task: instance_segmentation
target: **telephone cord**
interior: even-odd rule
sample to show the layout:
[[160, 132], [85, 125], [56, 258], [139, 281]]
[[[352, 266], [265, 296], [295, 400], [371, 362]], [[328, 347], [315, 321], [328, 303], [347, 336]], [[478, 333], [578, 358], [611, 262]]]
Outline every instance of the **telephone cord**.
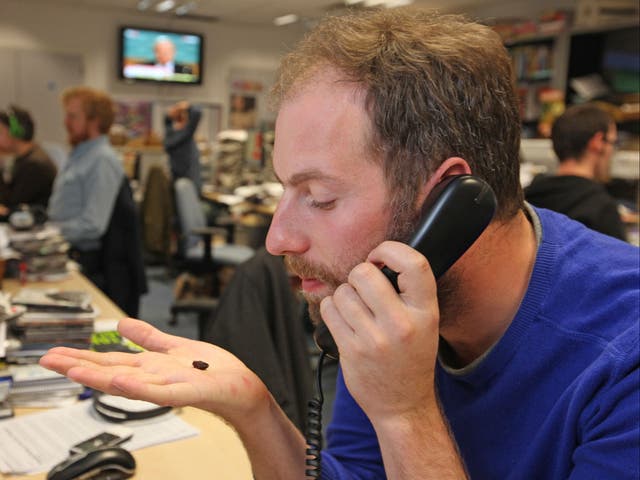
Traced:
[[322, 389], [322, 369], [325, 357], [325, 352], [321, 352], [318, 362], [316, 374], [316, 383], [317, 397], [310, 400], [308, 404], [307, 423], [307, 436], [306, 440], [307, 444], [306, 454], [307, 454], [305, 475], [307, 480], [320, 478], [321, 468], [322, 428], [322, 408], [324, 400]]

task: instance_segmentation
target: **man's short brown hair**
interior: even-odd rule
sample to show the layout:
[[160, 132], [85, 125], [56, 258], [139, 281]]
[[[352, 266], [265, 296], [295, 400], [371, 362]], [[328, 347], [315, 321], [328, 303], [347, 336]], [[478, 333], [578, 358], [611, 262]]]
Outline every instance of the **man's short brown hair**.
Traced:
[[445, 159], [459, 155], [468, 162], [474, 174], [484, 179], [493, 187], [499, 202], [498, 218], [509, 218], [523, 206], [523, 195], [519, 180], [520, 117], [511, 61], [500, 37], [490, 28], [455, 15], [440, 15], [417, 9], [398, 8], [374, 10], [327, 18], [311, 31], [295, 49], [283, 59], [272, 93], [272, 101], [276, 109], [306, 85], [311, 85], [315, 74], [328, 67], [336, 68], [346, 80], [365, 89], [367, 106], [372, 123], [372, 157], [381, 162], [391, 191], [395, 208], [411, 208], [422, 186]]
[[66, 89], [62, 94], [62, 101], [64, 105], [73, 98], [79, 98], [82, 103], [84, 112], [88, 119], [98, 119], [98, 125], [100, 133], [107, 134], [114, 121], [115, 115], [115, 108], [113, 102], [110, 97], [106, 92], [86, 86], [77, 86]]
[[611, 125], [615, 123], [614, 118], [607, 112], [595, 104], [583, 104], [570, 107], [553, 122], [551, 135], [553, 148], [560, 162], [570, 159], [580, 159], [583, 155], [591, 138], [600, 131], [606, 136]]

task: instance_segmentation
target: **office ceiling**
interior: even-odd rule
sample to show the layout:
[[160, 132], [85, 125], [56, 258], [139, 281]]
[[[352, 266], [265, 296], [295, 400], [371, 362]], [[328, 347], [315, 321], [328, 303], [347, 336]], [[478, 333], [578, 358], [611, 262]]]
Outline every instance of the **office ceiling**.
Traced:
[[[338, 13], [345, 9], [345, 0], [175, 0], [176, 7], [183, 5], [191, 8], [184, 17], [206, 21], [218, 21], [228, 23], [237, 23], [268, 26], [272, 25], [275, 17], [290, 14], [297, 14], [302, 22], [310, 22], [328, 13]], [[61, 3], [66, 3], [83, 8], [104, 9], [128, 11], [140, 13], [138, 6], [141, 0], [55, 0]], [[427, 8], [436, 8], [443, 12], [464, 11], [466, 7], [499, 3], [499, 0], [414, 0], [412, 4]], [[145, 13], [151, 15], [175, 16], [175, 8], [162, 14], [155, 12], [154, 7], [162, 0], [142, 0], [149, 4]], [[396, 3], [402, 3], [402, 0], [395, 0]]]

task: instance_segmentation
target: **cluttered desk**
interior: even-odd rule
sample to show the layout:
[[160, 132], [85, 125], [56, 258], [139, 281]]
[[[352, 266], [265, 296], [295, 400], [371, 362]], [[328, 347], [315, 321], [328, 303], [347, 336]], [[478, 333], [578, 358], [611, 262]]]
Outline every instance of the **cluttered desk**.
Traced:
[[[248, 457], [236, 433], [217, 416], [190, 407], [172, 410], [148, 419], [127, 421], [115, 423], [105, 420], [104, 416], [96, 415], [95, 396], [82, 389], [82, 393], [74, 393], [72, 398], [59, 398], [56, 407], [41, 403], [38, 408], [26, 408], [19, 404], [10, 407], [14, 415], [0, 420], [0, 479], [46, 479], [49, 471], [67, 457], [72, 446], [116, 426], [123, 427], [132, 437], [120, 445], [133, 456], [133, 478], [148, 479], [209, 478], [242, 480], [252, 478]], [[71, 270], [68, 274], [48, 282], [4, 279], [2, 293], [12, 296], [27, 288], [32, 291], [43, 290], [61, 292], [85, 292], [91, 300], [91, 311], [95, 312], [94, 332], [109, 332], [113, 330], [118, 319], [125, 316], [110, 300], [79, 272]], [[0, 386], [2, 377], [7, 378], [6, 371], [0, 373]], [[23, 365], [15, 364], [2, 366], [16, 367]], [[25, 376], [37, 374], [32, 371]]]

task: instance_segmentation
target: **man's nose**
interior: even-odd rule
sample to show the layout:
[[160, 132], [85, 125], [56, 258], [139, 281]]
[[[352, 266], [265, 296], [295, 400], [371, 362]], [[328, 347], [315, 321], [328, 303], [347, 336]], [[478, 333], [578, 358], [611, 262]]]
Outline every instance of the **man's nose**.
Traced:
[[299, 254], [304, 253], [309, 247], [309, 237], [305, 231], [305, 227], [300, 220], [299, 216], [295, 214], [295, 210], [288, 204], [287, 199], [282, 198], [273, 216], [266, 238], [266, 248], [268, 252], [274, 255]]

